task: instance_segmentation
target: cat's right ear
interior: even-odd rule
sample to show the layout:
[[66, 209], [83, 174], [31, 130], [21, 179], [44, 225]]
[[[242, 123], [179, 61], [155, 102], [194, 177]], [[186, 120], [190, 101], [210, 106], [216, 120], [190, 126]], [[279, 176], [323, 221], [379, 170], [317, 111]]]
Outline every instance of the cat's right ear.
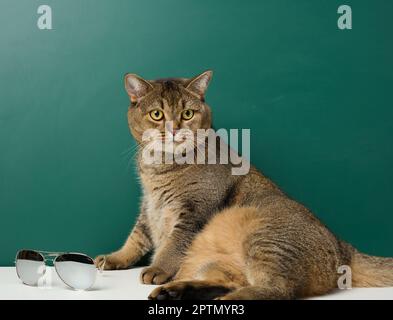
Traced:
[[131, 102], [136, 103], [140, 99], [149, 93], [153, 88], [153, 86], [147, 81], [135, 74], [126, 74], [124, 78], [125, 84], [125, 88], [130, 98]]

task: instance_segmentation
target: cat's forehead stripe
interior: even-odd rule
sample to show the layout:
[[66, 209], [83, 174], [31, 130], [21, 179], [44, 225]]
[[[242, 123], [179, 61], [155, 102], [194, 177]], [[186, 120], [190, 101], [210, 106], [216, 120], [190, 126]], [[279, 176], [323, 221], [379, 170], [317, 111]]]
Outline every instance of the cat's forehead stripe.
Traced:
[[171, 80], [166, 81], [162, 82], [161, 97], [167, 101], [169, 105], [176, 105], [178, 100], [181, 98], [181, 92], [180, 92], [178, 84]]

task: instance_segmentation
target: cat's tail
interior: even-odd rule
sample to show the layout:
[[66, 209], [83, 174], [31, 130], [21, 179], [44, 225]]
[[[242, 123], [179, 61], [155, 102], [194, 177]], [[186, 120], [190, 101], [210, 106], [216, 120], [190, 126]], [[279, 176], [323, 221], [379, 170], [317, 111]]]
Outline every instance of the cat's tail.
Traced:
[[388, 287], [393, 286], [393, 258], [387, 258], [372, 256], [361, 253], [354, 249], [352, 256], [351, 266], [352, 276], [352, 285], [355, 287]]

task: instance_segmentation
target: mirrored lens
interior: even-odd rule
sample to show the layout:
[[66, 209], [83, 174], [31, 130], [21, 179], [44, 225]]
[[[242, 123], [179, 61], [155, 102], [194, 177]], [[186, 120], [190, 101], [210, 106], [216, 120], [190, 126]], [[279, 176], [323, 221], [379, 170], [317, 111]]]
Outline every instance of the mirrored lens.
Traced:
[[17, 253], [16, 262], [16, 270], [18, 275], [22, 282], [28, 285], [34, 286], [38, 285], [39, 282], [43, 277], [45, 273], [45, 264], [43, 256], [39, 253], [31, 250], [22, 250]]
[[55, 259], [54, 265], [59, 276], [67, 285], [74, 289], [80, 290], [84, 290], [88, 289], [92, 287], [94, 283], [96, 278], [97, 270], [93, 260], [89, 257], [84, 255], [78, 254], [74, 254], [70, 253], [61, 255]]

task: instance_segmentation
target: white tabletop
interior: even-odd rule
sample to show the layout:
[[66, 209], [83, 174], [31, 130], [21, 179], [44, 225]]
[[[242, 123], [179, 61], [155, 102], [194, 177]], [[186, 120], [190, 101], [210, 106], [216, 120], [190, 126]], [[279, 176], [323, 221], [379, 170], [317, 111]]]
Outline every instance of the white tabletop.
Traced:
[[[52, 278], [51, 285], [40, 287], [32, 287], [22, 284], [16, 274], [14, 267], [0, 267], [0, 300], [17, 299], [47, 299], [51, 300], [62, 299], [66, 300], [73, 299], [120, 299], [141, 300], [146, 299], [155, 286], [139, 284], [139, 275], [142, 268], [136, 268], [128, 270], [110, 271], [105, 271], [97, 276], [97, 280], [93, 288], [88, 291], [75, 291], [70, 289], [59, 280], [52, 267], [48, 269], [47, 274]], [[364, 289], [356, 288], [349, 290], [338, 290], [331, 294], [313, 299], [336, 299], [340, 300], [351, 299], [376, 299], [393, 300], [393, 287], [389, 288], [370, 288]]]

